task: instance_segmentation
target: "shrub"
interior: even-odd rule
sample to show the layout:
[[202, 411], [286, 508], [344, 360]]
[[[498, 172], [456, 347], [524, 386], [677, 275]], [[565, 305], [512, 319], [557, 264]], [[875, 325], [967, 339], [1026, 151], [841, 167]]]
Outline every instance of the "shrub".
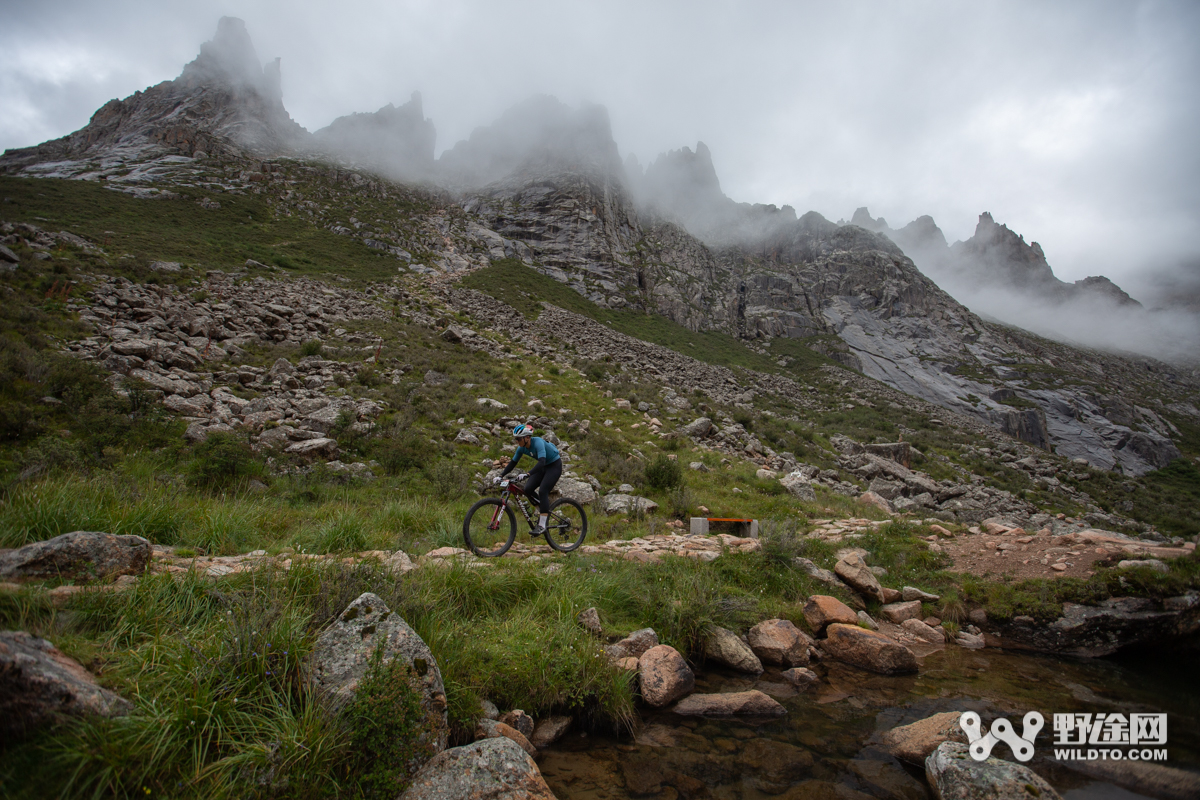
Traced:
[[310, 356], [320, 356], [322, 353], [322, 341], [314, 339], [304, 341], [299, 348], [299, 355], [303, 357]]
[[683, 481], [682, 468], [677, 460], [672, 460], [664, 454], [660, 454], [650, 464], [645, 467], [645, 476], [647, 485], [652, 489], [663, 490], [671, 489], [681, 485]]
[[407, 788], [413, 775], [436, 752], [433, 725], [421, 703], [421, 697], [412, 684], [414, 678], [408, 665], [398, 657], [384, 665], [382, 646], [373, 653], [368, 668], [343, 716], [350, 727], [350, 751], [355, 754], [355, 766], [351, 769], [364, 796], [370, 798], [395, 798]]
[[680, 519], [690, 518], [692, 509], [695, 504], [695, 496], [687, 486], [682, 483], [669, 491], [667, 502], [671, 515]]
[[427, 448], [414, 436], [408, 435], [399, 437], [383, 437], [375, 441], [371, 448], [372, 455], [378, 460], [388, 474], [395, 475], [419, 467], [424, 461], [427, 455]]
[[438, 499], [455, 499], [461, 497], [470, 491], [470, 477], [466, 469], [446, 460], [441, 460], [425, 469], [425, 476], [432, 486]]
[[232, 486], [241, 481], [262, 476], [265, 470], [263, 462], [244, 440], [231, 433], [210, 433], [207, 438], [195, 448], [192, 461], [188, 466], [188, 477], [194, 485], [204, 488], [214, 489]]

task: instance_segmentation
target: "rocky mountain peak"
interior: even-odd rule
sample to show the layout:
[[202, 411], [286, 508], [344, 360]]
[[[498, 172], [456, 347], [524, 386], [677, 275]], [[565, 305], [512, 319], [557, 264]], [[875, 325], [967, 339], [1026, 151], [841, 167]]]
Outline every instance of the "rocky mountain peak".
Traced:
[[194, 88], [221, 84], [250, 88], [256, 90], [266, 98], [281, 100], [279, 59], [275, 59], [265, 71], [259, 60], [252, 41], [243, 21], [232, 17], [223, 17], [219, 20], [216, 34], [213, 39], [201, 45], [200, 53], [195, 60], [186, 65], [176, 82], [182, 88]]
[[398, 107], [390, 103], [374, 113], [356, 113], [337, 118], [332, 124], [312, 134], [317, 151], [366, 165], [386, 175], [400, 179], [424, 179], [430, 177], [433, 171], [436, 131], [433, 121], [424, 117], [421, 94], [414, 91], [409, 101]]
[[976, 263], [991, 281], [999, 281], [1017, 287], [1048, 283], [1060, 283], [1054, 275], [1040, 246], [1035, 242], [1027, 245], [1023, 237], [1002, 224], [997, 224], [990, 213], [986, 211], [980, 214], [974, 236], [964, 242], [955, 243], [950, 250], [961, 250], [961, 257]]
[[440, 177], [449, 185], [458, 188], [479, 188], [518, 174], [526, 178], [564, 172], [592, 172], [615, 176], [623, 174], [623, 165], [613, 138], [607, 110], [602, 106], [588, 104], [574, 109], [549, 95], [538, 95], [510, 108], [492, 125], [475, 129], [470, 136], [442, 154], [438, 164]]
[[859, 207], [855, 211], [849, 224], [855, 225], [876, 232], [888, 232], [890, 229], [883, 217], [876, 219], [872, 218], [867, 207]]
[[95, 168], [88, 163], [96, 158], [113, 165], [179, 155], [196, 156], [219, 152], [268, 156], [294, 152], [308, 145], [308, 132], [290, 118], [282, 102], [280, 61], [276, 59], [263, 68], [242, 20], [223, 16], [213, 39], [203, 44], [197, 58], [185, 66], [178, 79], [163, 82], [121, 100], [112, 100], [95, 113], [87, 126], [67, 136], [32, 147], [6, 151], [0, 159], [0, 172], [18, 172], [37, 163], [54, 162], [54, 171], [39, 170], [38, 174], [59, 177], [77, 177]]

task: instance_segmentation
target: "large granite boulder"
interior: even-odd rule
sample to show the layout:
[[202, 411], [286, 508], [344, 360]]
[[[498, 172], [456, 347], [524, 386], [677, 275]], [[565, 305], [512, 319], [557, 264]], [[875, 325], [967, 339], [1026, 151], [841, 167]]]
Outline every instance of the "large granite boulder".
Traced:
[[134, 535], [116, 535], [99, 532], [75, 531], [43, 541], [32, 543], [5, 553], [0, 553], [0, 579], [67, 579], [78, 580], [114, 577], [124, 575], [140, 576], [146, 569], [151, 556], [151, 545], [145, 538]]
[[627, 514], [636, 513], [647, 514], [656, 511], [659, 507], [657, 503], [643, 497], [620, 493], [607, 495], [599, 501], [606, 514]]
[[551, 494], [574, 500], [585, 505], [594, 501], [598, 497], [595, 489], [587, 482], [573, 478], [564, 476], [556, 485], [553, 493]]
[[60, 716], [118, 716], [127, 714], [133, 706], [118, 695], [98, 685], [94, 677], [78, 663], [61, 652], [48, 641], [22, 631], [0, 631], [0, 740], [16, 741], [55, 721]]
[[504, 737], [516, 742], [523, 750], [531, 756], [536, 756], [537, 750], [524, 733], [508, 724], [500, 721], [484, 718], [477, 723], [475, 734], [475, 740]]
[[787, 713], [784, 707], [761, 691], [749, 690], [750, 691], [710, 694], [693, 694], [683, 699], [671, 710], [675, 713], [686, 716], [727, 717], [736, 716], [780, 716]]
[[517, 743], [505, 736], [480, 740], [468, 745], [445, 750], [434, 757], [415, 775], [408, 789], [400, 796], [400, 800], [458, 800], [463, 797], [472, 800], [556, 800], [533, 760]]
[[750, 646], [754, 653], [763, 663], [785, 667], [800, 667], [807, 666], [809, 661], [808, 652], [813, 643], [812, 639], [788, 620], [771, 619], [759, 623], [749, 630], [748, 638]]
[[705, 659], [737, 671], [752, 674], [759, 674], [763, 672], [763, 666], [751, 648], [743, 640], [730, 630], [715, 626], [708, 631], [703, 640]]
[[800, 500], [808, 502], [815, 502], [816, 498], [815, 491], [811, 483], [800, 471], [790, 473], [779, 480], [779, 482], [788, 493]]
[[835, 659], [867, 670], [883, 674], [895, 674], [917, 672], [918, 666], [915, 655], [909, 649], [880, 633], [845, 624], [836, 623], [828, 626], [826, 639], [822, 643], [823, 650]]
[[926, 759], [942, 742], [949, 741], [968, 744], [968, 738], [959, 724], [961, 712], [954, 711], [941, 713], [907, 725], [897, 727], [880, 734], [879, 739], [883, 749], [902, 761], [922, 766]]
[[855, 612], [835, 597], [819, 595], [811, 595], [804, 606], [803, 613], [806, 621], [816, 636], [820, 636], [827, 626], [836, 623], [854, 625], [859, 620]]
[[643, 701], [652, 707], [661, 708], [692, 692], [695, 687], [695, 677], [682, 656], [674, 648], [667, 645], [658, 645], [646, 651], [639, 659], [639, 679]]
[[382, 647], [383, 665], [400, 658], [409, 668], [414, 689], [419, 693], [426, 715], [427, 735], [434, 752], [442, 751], [447, 745], [449, 732], [446, 695], [440, 671], [432, 653], [420, 636], [398, 615], [390, 611], [382, 599], [372, 593], [363, 593], [318, 637], [310, 658], [310, 676], [318, 694], [331, 709], [339, 710], [351, 701], [376, 649]]
[[971, 757], [968, 746], [962, 743], [946, 741], [940, 744], [926, 759], [925, 766], [927, 780], [937, 800], [1061, 800], [1059, 794], [1042, 778], [1024, 765], [990, 756], [980, 763]]

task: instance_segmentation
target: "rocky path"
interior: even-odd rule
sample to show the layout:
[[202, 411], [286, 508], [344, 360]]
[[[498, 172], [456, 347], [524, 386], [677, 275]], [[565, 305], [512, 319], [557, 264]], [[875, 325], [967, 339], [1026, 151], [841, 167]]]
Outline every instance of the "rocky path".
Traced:
[[972, 526], [964, 533], [950, 538], [934, 535], [929, 538], [953, 560], [952, 571], [983, 576], [1009, 575], [1015, 578], [1091, 577], [1099, 566], [1118, 566], [1125, 567], [1148, 566], [1165, 572], [1167, 568], [1161, 559], [1182, 557], [1194, 552], [1195, 542], [1169, 547], [1078, 524], [1059, 526], [1060, 533], [1055, 533], [1048, 527], [1032, 531], [993, 522], [981, 526]]

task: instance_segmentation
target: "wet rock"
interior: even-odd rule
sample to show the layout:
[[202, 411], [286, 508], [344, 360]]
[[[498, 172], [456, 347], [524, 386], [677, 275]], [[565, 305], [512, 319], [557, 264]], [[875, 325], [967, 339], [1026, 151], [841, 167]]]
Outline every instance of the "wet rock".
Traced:
[[859, 555], [850, 553], [836, 563], [834, 571], [839, 578], [853, 589], [866, 597], [874, 599], [881, 603], [885, 601], [882, 590], [877, 578]]
[[813, 633], [819, 637], [828, 625], [833, 623], [856, 624], [858, 617], [855, 612], [839, 600], [831, 596], [813, 595], [808, 598], [803, 610], [804, 617]]
[[115, 535], [99, 532], [74, 531], [44, 541], [36, 542], [0, 554], [0, 579], [34, 579], [57, 578], [84, 580], [130, 575], [139, 576], [145, 572], [151, 556], [151, 546], [147, 539], [133, 535]]
[[800, 667], [796, 667], [784, 670], [780, 673], [788, 682], [800, 689], [806, 689], [820, 681], [816, 673], [809, 669]]
[[556, 800], [540, 773], [535, 762], [517, 743], [505, 737], [486, 739], [461, 747], [444, 750], [432, 759], [415, 775], [409, 788], [401, 795], [400, 800], [450, 800], [454, 798], [470, 798], [474, 800]]
[[969, 739], [959, 725], [960, 711], [940, 713], [911, 724], [894, 728], [883, 733], [879, 737], [883, 749], [901, 760], [914, 764], [923, 765], [926, 759], [942, 742], [949, 741], [967, 744]]
[[48, 641], [21, 631], [0, 631], [0, 738], [7, 742], [14, 742], [56, 722], [61, 716], [121, 716], [132, 710], [132, 704], [114, 693], [99, 686], [93, 676], [78, 663], [61, 652]]
[[672, 710], [676, 714], [687, 716], [726, 717], [739, 716], [781, 716], [786, 714], [786, 709], [767, 695], [757, 690], [715, 694], [692, 694], [677, 703]]
[[917, 672], [918, 666], [915, 655], [907, 648], [897, 643], [880, 633], [845, 624], [831, 624], [827, 630], [827, 638], [821, 642], [823, 651], [837, 660], [874, 672], [885, 674], [895, 674]]
[[695, 677], [684, 659], [674, 648], [667, 645], [658, 645], [646, 651], [639, 659], [639, 677], [642, 699], [651, 707], [661, 708], [692, 692], [695, 687]]
[[948, 741], [940, 744], [925, 760], [926, 779], [938, 800], [1062, 800], [1057, 792], [1042, 778], [1026, 766], [991, 756], [979, 763], [971, 757], [967, 745]]
[[537, 748], [545, 748], [557, 741], [568, 731], [573, 721], [573, 717], [562, 715], [554, 715], [539, 719], [530, 741]]
[[995, 635], [995, 645], [1011, 649], [1024, 649], [1086, 657], [1104, 657], [1130, 646], [1163, 642], [1182, 638], [1200, 631], [1200, 592], [1192, 591], [1184, 595], [1157, 602], [1146, 598], [1111, 598], [1092, 607], [1064, 602], [1062, 616], [1048, 624], [1039, 624], [1027, 617], [1017, 617], [1003, 623], [992, 621], [986, 626], [985, 639]]
[[813, 643], [812, 639], [788, 620], [773, 619], [761, 622], [751, 628], [748, 634], [749, 644], [754, 653], [763, 663], [788, 667], [808, 666], [808, 651]]
[[730, 630], [715, 626], [708, 631], [703, 641], [704, 654], [706, 659], [738, 671], [750, 674], [759, 674], [763, 672], [763, 666], [749, 645]]
[[1139, 795], [1168, 800], [1194, 800], [1200, 796], [1200, 774], [1156, 763], [1125, 761], [1069, 761], [1064, 763], [1068, 768], [1099, 780], [1114, 784]]
[[522, 732], [503, 722], [484, 718], [480, 720], [475, 731], [475, 740], [503, 737], [515, 742], [527, 753], [531, 756], [536, 756], [537, 749]]
[[606, 514], [652, 513], [658, 509], [658, 504], [646, 498], [625, 494], [618, 493], [605, 496], [601, 500], [601, 505]]
[[889, 621], [898, 624], [902, 623], [906, 620], [919, 619], [922, 615], [922, 605], [920, 600], [913, 600], [912, 601], [886, 604], [881, 607], [880, 611], [883, 617]]
[[959, 631], [955, 636], [954, 641], [957, 645], [965, 649], [972, 650], [983, 649], [986, 645], [985, 638], [981, 635], [977, 635], [963, 631]]
[[535, 723], [533, 719], [521, 709], [516, 709], [505, 713], [499, 719], [499, 721], [514, 728], [526, 737], [532, 736], [535, 727]]
[[422, 735], [436, 753], [446, 747], [449, 731], [445, 690], [438, 665], [427, 645], [399, 615], [391, 612], [381, 598], [371, 593], [364, 593], [351, 603], [318, 637], [309, 661], [311, 679], [318, 694], [329, 707], [338, 710], [350, 702], [367, 670], [372, 655], [377, 648], [382, 648], [384, 665], [400, 658], [410, 669], [413, 686], [420, 696], [426, 715], [426, 733]]
[[598, 610], [593, 606], [581, 612], [577, 617], [579, 624], [594, 635], [599, 636], [603, 635], [603, 631]]

